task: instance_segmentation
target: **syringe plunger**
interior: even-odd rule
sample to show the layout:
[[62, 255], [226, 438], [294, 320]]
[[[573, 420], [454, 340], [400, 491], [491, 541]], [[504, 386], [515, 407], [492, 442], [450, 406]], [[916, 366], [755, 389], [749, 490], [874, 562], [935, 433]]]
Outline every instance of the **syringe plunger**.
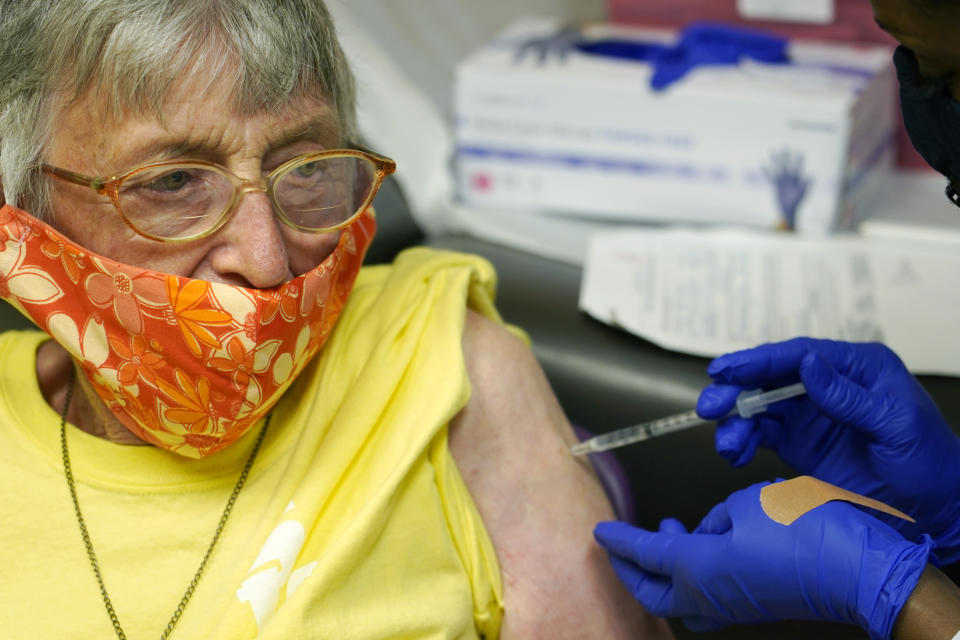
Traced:
[[738, 397], [736, 403], [737, 412], [741, 417], [748, 418], [759, 413], [766, 411], [769, 405], [779, 401], [804, 394], [806, 390], [802, 382], [768, 391], [759, 389], [741, 392]]

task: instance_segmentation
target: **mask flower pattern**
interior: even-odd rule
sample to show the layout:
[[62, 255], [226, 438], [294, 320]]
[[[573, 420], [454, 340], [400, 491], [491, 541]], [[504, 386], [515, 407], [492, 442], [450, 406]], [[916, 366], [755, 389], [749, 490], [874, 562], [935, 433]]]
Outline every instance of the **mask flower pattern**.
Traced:
[[[322, 306], [325, 301], [330, 297], [330, 288], [333, 283], [331, 279], [326, 276], [325, 264], [321, 266], [307, 274], [304, 283], [304, 291], [300, 301], [300, 312], [302, 316], [306, 316], [316, 307]], [[329, 268], [335, 270], [338, 265], [334, 264], [329, 266]]]
[[262, 419], [324, 343], [345, 304], [375, 230], [374, 214], [368, 210], [342, 231], [336, 248], [314, 269], [274, 289], [258, 290], [164, 274], [122, 264], [89, 252], [27, 213], [8, 205], [0, 208], [0, 295], [61, 344], [81, 363], [81, 372], [117, 419], [136, 435], [157, 446], [191, 458], [204, 458], [236, 441]]
[[50, 304], [60, 299], [64, 292], [54, 279], [41, 269], [27, 263], [28, 252], [26, 244], [21, 241], [24, 237], [33, 235], [29, 228], [24, 229], [17, 225], [12, 229], [7, 229], [8, 241], [4, 243], [0, 256], [0, 297], [7, 300], [22, 311], [24, 305], [37, 304]]
[[143, 335], [131, 335], [128, 344], [116, 337], [110, 337], [108, 341], [112, 349], [121, 360], [117, 373], [119, 383], [125, 385], [132, 385], [140, 379], [152, 386], [156, 386], [157, 371], [165, 365], [163, 356], [160, 352], [161, 346], [154, 340], [149, 343]]
[[[136, 269], [117, 264], [113, 270], [105, 266], [102, 261], [95, 258], [92, 260], [99, 269], [86, 277], [84, 286], [86, 294], [91, 302], [101, 308], [111, 308], [120, 325], [132, 334], [142, 334], [144, 325], [144, 305], [159, 306], [163, 304], [162, 281], [149, 272], [137, 273]], [[47, 228], [47, 235], [52, 232]]]
[[41, 251], [48, 257], [52, 259], [59, 259], [65, 272], [73, 283], [75, 284], [79, 281], [79, 277], [83, 264], [85, 253], [79, 249], [63, 243], [52, 236], [49, 232], [45, 231], [47, 239], [41, 246]]
[[227, 326], [232, 323], [232, 317], [227, 312], [202, 304], [209, 290], [209, 283], [198, 280], [189, 280], [182, 287], [179, 278], [168, 276], [166, 282], [170, 305], [168, 317], [170, 321], [178, 326], [185, 342], [191, 353], [198, 357], [202, 354], [204, 345], [211, 348], [220, 348], [220, 341], [213, 332], [212, 328]]
[[239, 413], [244, 413], [256, 407], [262, 398], [262, 388], [259, 381], [260, 376], [270, 371], [274, 358], [281, 346], [280, 340], [272, 340], [249, 347], [239, 335], [235, 335], [226, 340], [224, 349], [208, 361], [208, 366], [229, 375], [234, 388], [244, 394], [241, 404], [235, 410]]
[[176, 369], [175, 374], [177, 388], [162, 380], [157, 381], [162, 392], [177, 405], [167, 409], [163, 413], [163, 417], [170, 421], [184, 426], [189, 433], [207, 433], [212, 435], [219, 430], [219, 420], [211, 402], [211, 387], [209, 379], [201, 378], [195, 382], [182, 370]]
[[291, 281], [276, 290], [268, 292], [262, 292], [258, 295], [264, 304], [263, 323], [271, 323], [278, 314], [287, 322], [293, 321], [296, 316], [296, 310], [300, 303], [301, 290], [297, 282]]

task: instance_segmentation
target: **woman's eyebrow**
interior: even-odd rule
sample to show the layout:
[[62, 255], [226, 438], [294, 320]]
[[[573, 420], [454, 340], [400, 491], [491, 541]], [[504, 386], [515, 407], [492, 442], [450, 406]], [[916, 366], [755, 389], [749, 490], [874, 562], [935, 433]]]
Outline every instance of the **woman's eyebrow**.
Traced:
[[117, 170], [128, 170], [144, 164], [192, 156], [203, 158], [211, 156], [222, 150], [222, 141], [211, 135], [179, 135], [171, 133], [147, 140], [140, 144], [127, 149], [118, 157], [114, 159]]
[[[224, 153], [222, 141], [213, 136], [193, 135], [178, 136], [173, 135], [154, 139], [142, 145], [131, 148], [117, 160], [116, 171], [125, 171], [140, 165], [182, 158], [208, 159]], [[322, 117], [295, 126], [289, 129], [278, 131], [268, 137], [265, 153], [301, 141], [315, 141], [329, 145], [337, 145], [339, 138], [339, 130], [335, 120], [328, 117]]]
[[302, 125], [290, 130], [280, 132], [275, 136], [271, 136], [269, 140], [271, 150], [302, 141], [314, 141], [336, 144], [339, 139], [339, 130], [335, 120], [326, 117], [307, 122]]

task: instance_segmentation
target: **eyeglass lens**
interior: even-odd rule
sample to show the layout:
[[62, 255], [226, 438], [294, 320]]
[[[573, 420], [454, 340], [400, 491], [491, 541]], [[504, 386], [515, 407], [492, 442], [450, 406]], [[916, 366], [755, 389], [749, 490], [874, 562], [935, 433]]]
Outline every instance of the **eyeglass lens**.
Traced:
[[[186, 238], [204, 233], [217, 225], [233, 199], [236, 188], [228, 176], [207, 166], [186, 164], [150, 168], [135, 173], [121, 183], [118, 190], [119, 205], [128, 221], [141, 232], [157, 237], [171, 239]], [[275, 178], [273, 188], [275, 201], [284, 217], [294, 226], [304, 231], [317, 232], [332, 229], [350, 219], [366, 201], [376, 181], [376, 166], [365, 158], [353, 156], [337, 156], [301, 162], [287, 168]]]

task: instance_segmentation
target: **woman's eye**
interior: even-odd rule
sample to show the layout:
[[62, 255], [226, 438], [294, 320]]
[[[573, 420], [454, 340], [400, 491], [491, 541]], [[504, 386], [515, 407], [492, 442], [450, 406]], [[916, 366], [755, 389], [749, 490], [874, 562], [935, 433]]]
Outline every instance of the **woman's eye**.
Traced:
[[186, 171], [180, 170], [173, 171], [163, 175], [149, 183], [148, 187], [157, 191], [165, 191], [169, 192], [176, 191], [184, 187], [189, 182], [190, 177]]
[[295, 171], [299, 176], [304, 177], [309, 177], [313, 175], [318, 171], [319, 167], [319, 161], [314, 161], [298, 166]]

